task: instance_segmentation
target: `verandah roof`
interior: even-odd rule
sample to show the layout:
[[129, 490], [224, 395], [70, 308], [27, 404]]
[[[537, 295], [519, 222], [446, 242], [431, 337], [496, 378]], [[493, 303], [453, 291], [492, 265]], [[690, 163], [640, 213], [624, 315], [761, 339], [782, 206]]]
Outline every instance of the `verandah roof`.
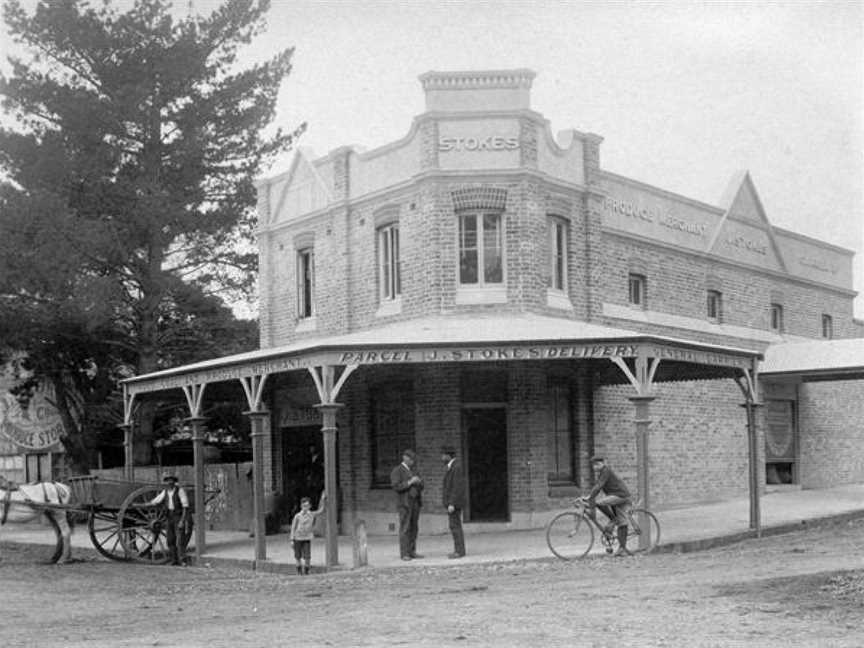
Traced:
[[567, 319], [524, 313], [509, 314], [429, 317], [397, 322], [348, 334], [303, 339], [293, 343], [209, 360], [134, 377], [124, 381], [130, 394], [153, 392], [195, 384], [216, 382], [254, 375], [269, 374], [326, 365], [397, 365], [444, 362], [574, 359], [587, 360], [646, 357], [658, 358], [669, 363], [717, 367], [725, 370], [750, 369], [763, 355], [756, 351], [654, 335]]
[[833, 340], [819, 340], [771, 345], [767, 350], [764, 362], [760, 371], [761, 375], [768, 377], [799, 377], [805, 380], [835, 380], [864, 378], [864, 338], [852, 338]]

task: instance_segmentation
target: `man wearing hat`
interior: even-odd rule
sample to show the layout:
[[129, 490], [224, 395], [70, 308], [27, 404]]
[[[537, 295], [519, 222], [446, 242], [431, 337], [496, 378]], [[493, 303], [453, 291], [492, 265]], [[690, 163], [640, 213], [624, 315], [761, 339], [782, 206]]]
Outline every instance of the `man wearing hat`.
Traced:
[[184, 532], [189, 521], [188, 512], [189, 504], [188, 497], [184, 489], [178, 486], [178, 478], [173, 475], [165, 475], [163, 479], [164, 489], [149, 503], [153, 505], [161, 505], [166, 512], [166, 526], [167, 542], [171, 555], [171, 565], [184, 565]]
[[615, 554], [616, 556], [629, 555], [626, 546], [628, 532], [627, 527], [626, 510], [631, 504], [631, 496], [624, 482], [614, 473], [601, 456], [595, 456], [590, 459], [595, 476], [595, 483], [587, 497], [588, 502], [591, 506], [595, 505], [609, 518], [611, 527], [617, 526], [617, 535], [619, 543], [619, 547]]
[[454, 551], [447, 556], [451, 559], [457, 559], [465, 556], [465, 546], [462, 525], [462, 511], [465, 506], [465, 484], [464, 475], [461, 464], [456, 457], [456, 452], [453, 446], [447, 445], [441, 447], [441, 458], [445, 466], [442, 491], [443, 498], [443, 505], [448, 513], [449, 526], [454, 542]]
[[402, 560], [418, 559], [424, 557], [416, 553], [416, 542], [418, 530], [419, 513], [422, 505], [421, 493], [423, 489], [423, 482], [413, 469], [415, 462], [415, 453], [409, 449], [402, 452], [402, 462], [391, 471], [391, 486], [397, 495], [397, 507], [399, 518], [400, 555]]

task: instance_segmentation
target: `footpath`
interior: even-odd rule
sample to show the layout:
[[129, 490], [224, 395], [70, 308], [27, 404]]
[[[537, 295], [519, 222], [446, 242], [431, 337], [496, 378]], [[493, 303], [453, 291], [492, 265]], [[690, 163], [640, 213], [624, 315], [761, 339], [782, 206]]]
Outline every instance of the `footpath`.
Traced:
[[[457, 560], [449, 560], [446, 555], [453, 550], [450, 534], [422, 535], [422, 513], [420, 523], [421, 532], [417, 549], [423, 558], [408, 562], [399, 560], [398, 538], [394, 535], [368, 537], [367, 550], [368, 568], [389, 568], [412, 569], [445, 565], [551, 559], [543, 529], [488, 532], [466, 534], [467, 557]], [[676, 508], [655, 508], [661, 528], [659, 551], [680, 552], [702, 550], [755, 537], [757, 533], [749, 528], [749, 499], [740, 499]], [[812, 525], [833, 523], [864, 516], [864, 483], [825, 489], [780, 489], [764, 494], [760, 499], [763, 536], [790, 532]], [[254, 567], [254, 540], [247, 532], [227, 531], [206, 531], [207, 548], [202, 560], [204, 565]], [[294, 573], [294, 556], [286, 533], [266, 537], [267, 560], [258, 564], [258, 570], [285, 573]], [[0, 540], [7, 542], [47, 544], [55, 542], [49, 529], [44, 524], [5, 525], [0, 532]], [[351, 569], [353, 561], [352, 537], [342, 536], [339, 540], [338, 554], [340, 569]], [[73, 550], [93, 550], [86, 527], [81, 524], [72, 536]], [[324, 563], [324, 538], [316, 538], [312, 544], [313, 571], [320, 570]]]

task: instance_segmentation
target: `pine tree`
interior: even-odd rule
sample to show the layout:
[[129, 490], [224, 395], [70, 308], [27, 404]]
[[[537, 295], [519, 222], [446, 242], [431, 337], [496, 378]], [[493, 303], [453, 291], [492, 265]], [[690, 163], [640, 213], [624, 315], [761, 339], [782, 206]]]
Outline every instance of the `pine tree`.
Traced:
[[108, 2], [95, 7], [75, 0], [41, 1], [30, 15], [14, 0], [6, 0], [3, 14], [11, 35], [28, 54], [11, 60], [11, 74], [0, 79], [3, 107], [16, 123], [0, 132], [0, 342], [27, 352], [36, 375], [52, 380], [67, 428], [67, 449], [74, 452], [90, 412], [67, 403], [115, 398], [117, 379], [131, 371], [143, 373], [232, 350], [233, 317], [215, 296], [248, 296], [255, 282], [257, 258], [252, 247], [255, 191], [252, 183], [274, 156], [289, 149], [306, 125], [289, 132], [271, 127], [281, 81], [291, 72], [291, 48], [267, 61], [242, 68], [237, 54], [263, 29], [268, 1], [230, 0], [207, 16], [176, 17], [163, 0], [136, 0], [130, 10], [121, 13]]

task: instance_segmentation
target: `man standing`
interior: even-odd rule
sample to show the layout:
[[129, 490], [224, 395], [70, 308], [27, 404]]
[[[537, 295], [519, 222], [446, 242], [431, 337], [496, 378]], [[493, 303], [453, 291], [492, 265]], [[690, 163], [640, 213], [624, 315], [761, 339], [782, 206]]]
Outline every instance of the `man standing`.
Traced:
[[451, 446], [442, 446], [441, 451], [441, 458], [445, 466], [442, 491], [443, 495], [443, 504], [448, 513], [449, 526], [454, 542], [454, 551], [447, 556], [451, 559], [457, 559], [465, 556], [465, 546], [462, 525], [462, 511], [465, 505], [465, 485], [464, 474], [460, 463], [457, 459], [455, 449]]
[[397, 507], [399, 518], [400, 555], [402, 560], [418, 559], [424, 557], [416, 553], [416, 543], [418, 528], [419, 513], [422, 504], [421, 493], [423, 489], [423, 483], [420, 477], [412, 470], [415, 463], [415, 453], [411, 450], [405, 450], [402, 455], [402, 462], [392, 470], [390, 478], [392, 487], [397, 495]]
[[177, 486], [178, 478], [173, 475], [168, 475], [163, 478], [163, 482], [166, 486], [149, 504], [154, 505], [162, 505], [166, 512], [166, 526], [167, 542], [171, 555], [171, 565], [184, 565], [184, 549], [187, 523], [191, 520], [188, 515], [189, 502], [188, 497], [184, 489]]

